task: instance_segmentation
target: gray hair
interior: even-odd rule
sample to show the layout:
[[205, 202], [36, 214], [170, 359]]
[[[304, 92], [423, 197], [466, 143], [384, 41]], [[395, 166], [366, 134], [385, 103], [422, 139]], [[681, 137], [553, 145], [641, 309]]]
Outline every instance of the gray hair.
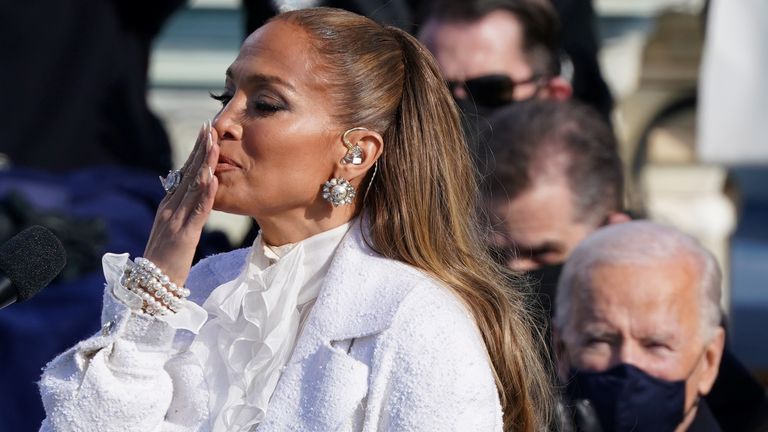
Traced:
[[633, 221], [606, 226], [598, 230], [575, 248], [564, 267], [557, 289], [555, 325], [562, 330], [570, 323], [571, 309], [576, 302], [574, 295], [580, 281], [584, 281], [593, 267], [598, 264], [641, 263], [650, 263], [686, 257], [698, 266], [700, 310], [700, 328], [704, 340], [710, 340], [721, 323], [721, 272], [714, 256], [700, 245], [694, 238], [670, 227], [647, 221]]

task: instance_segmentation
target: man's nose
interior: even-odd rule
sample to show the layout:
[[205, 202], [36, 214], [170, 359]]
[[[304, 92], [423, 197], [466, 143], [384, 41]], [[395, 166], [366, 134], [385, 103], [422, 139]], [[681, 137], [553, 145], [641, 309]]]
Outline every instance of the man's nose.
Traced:
[[614, 351], [611, 366], [614, 366], [620, 364], [631, 364], [640, 368], [639, 359], [639, 351], [637, 346], [630, 341], [621, 341]]

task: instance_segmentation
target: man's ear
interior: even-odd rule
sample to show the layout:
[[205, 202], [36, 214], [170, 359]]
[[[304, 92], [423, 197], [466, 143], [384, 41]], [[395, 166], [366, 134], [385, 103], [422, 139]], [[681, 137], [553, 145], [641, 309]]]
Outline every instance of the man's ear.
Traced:
[[383, 139], [379, 133], [363, 128], [353, 128], [343, 133], [339, 138], [340, 145], [339, 156], [333, 172], [334, 177], [342, 177], [353, 183], [358, 184], [382, 154], [384, 144]]
[[705, 350], [703, 356], [703, 367], [697, 386], [698, 394], [704, 396], [710, 392], [718, 374], [720, 363], [724, 349], [725, 337], [725, 332], [722, 327], [718, 327], [715, 335], [709, 343], [705, 346]]
[[608, 225], [627, 222], [631, 220], [631, 218], [628, 214], [621, 212], [613, 212], [608, 215], [606, 220], [606, 224]]
[[558, 101], [564, 101], [568, 99], [572, 96], [573, 92], [572, 86], [567, 80], [560, 76], [557, 76], [552, 78], [547, 82], [546, 87], [547, 94], [550, 99]]

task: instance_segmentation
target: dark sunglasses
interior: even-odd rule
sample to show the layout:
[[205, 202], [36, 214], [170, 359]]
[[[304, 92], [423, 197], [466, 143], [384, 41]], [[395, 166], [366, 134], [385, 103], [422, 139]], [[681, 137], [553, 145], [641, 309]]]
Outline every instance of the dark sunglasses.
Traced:
[[518, 81], [513, 81], [509, 76], [502, 74], [493, 74], [472, 78], [462, 82], [458, 81], [446, 81], [450, 91], [454, 96], [456, 88], [463, 88], [467, 94], [467, 98], [476, 104], [481, 106], [494, 108], [506, 105], [514, 102], [514, 90], [516, 86], [526, 84], [538, 82], [544, 76], [541, 74], [533, 74], [529, 79]]

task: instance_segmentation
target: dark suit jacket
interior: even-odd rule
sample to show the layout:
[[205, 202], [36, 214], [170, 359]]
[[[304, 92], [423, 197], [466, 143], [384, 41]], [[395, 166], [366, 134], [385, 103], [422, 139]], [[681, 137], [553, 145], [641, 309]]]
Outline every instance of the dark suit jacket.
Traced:
[[[416, 25], [414, 17], [418, 0], [322, 0], [319, 5], [323, 6], [341, 8], [366, 16], [384, 24], [395, 26], [407, 31], [414, 31]], [[265, 23], [270, 18], [275, 15], [277, 11], [270, 0], [243, 0], [243, 5], [246, 11], [246, 34], [249, 34]]]
[[591, 0], [552, 0], [561, 21], [561, 44], [562, 48], [573, 63], [574, 70], [573, 81], [573, 96], [598, 110], [608, 121], [613, 107], [613, 100], [608, 87], [602, 76], [597, 57], [599, 49], [599, 37], [596, 26], [596, 19]]
[[165, 20], [185, 0], [26, 0], [0, 2], [0, 40], [4, 41], [3, 48], [4, 61], [0, 73], [0, 129], [4, 132], [0, 144], [0, 153], [6, 153], [14, 165], [49, 170], [66, 170], [98, 165], [123, 165], [163, 173], [171, 167], [171, 153], [168, 139], [158, 119], [149, 111], [146, 101], [147, 64], [151, 42]]
[[715, 419], [706, 402], [702, 400], [699, 404], [696, 415], [687, 432], [721, 432], [722, 430], [720, 426]]

